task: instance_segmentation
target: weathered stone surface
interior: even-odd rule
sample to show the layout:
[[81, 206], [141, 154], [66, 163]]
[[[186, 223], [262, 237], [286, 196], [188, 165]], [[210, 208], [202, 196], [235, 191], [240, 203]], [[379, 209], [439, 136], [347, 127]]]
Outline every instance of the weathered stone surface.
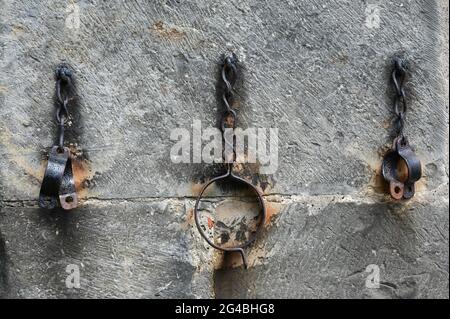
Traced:
[[176, 127], [189, 128], [195, 118], [205, 126], [215, 126], [218, 104], [214, 90], [219, 56], [228, 49], [235, 50], [243, 63], [243, 84], [238, 88], [241, 108], [239, 116], [242, 127], [279, 127], [279, 169], [271, 179], [272, 192], [290, 194], [304, 193], [319, 194], [349, 193], [367, 187], [380, 160], [378, 151], [390, 141], [387, 127], [391, 118], [392, 97], [388, 88], [390, 59], [397, 54], [404, 54], [410, 59], [412, 76], [407, 87], [412, 94], [407, 130], [423, 161], [426, 175], [430, 177], [426, 187], [433, 189], [445, 180], [446, 129], [448, 124], [442, 74], [439, 9], [436, 1], [421, 1], [378, 3], [380, 24], [369, 24], [368, 3], [349, 1], [282, 1], [274, 5], [261, 5], [259, 0], [231, 3], [216, 1], [155, 1], [151, 3], [119, 1], [112, 2], [80, 1], [77, 5], [80, 22], [79, 29], [72, 22], [75, 13], [65, 12], [71, 2], [41, 1], [37, 3], [2, 1], [2, 66], [1, 148], [5, 158], [1, 171], [3, 184], [10, 185], [2, 191], [6, 198], [35, 199], [42, 174], [41, 153], [52, 144], [54, 127], [51, 101], [54, 87], [53, 68], [62, 60], [69, 62], [75, 70], [78, 82], [80, 120], [74, 124], [78, 136], [74, 140], [91, 162], [95, 183], [89, 195], [105, 198], [188, 196], [193, 195], [192, 184], [203, 174], [199, 165], [179, 165], [170, 162], [169, 151], [174, 142], [169, 140], [170, 130]]
[[[306, 200], [286, 205], [280, 214], [276, 224], [250, 253], [250, 259], [255, 261], [250, 270], [239, 268], [218, 270], [215, 280], [216, 297], [221, 298], [448, 298], [448, 274], [449, 268], [448, 257], [448, 201], [434, 204], [415, 202], [405, 206], [388, 203], [356, 203], [349, 199], [333, 196], [319, 200]], [[380, 270], [380, 288], [366, 288], [366, 280], [370, 274], [365, 269], [370, 265], [376, 265]]]
[[[208, 254], [202, 242], [196, 239], [197, 234], [186, 219], [185, 206], [184, 201], [160, 201], [128, 202], [114, 203], [95, 202], [78, 210], [74, 213], [59, 212], [49, 213], [40, 209], [25, 207], [4, 207], [0, 215], [0, 296], [11, 298], [53, 298], [57, 297], [82, 298], [175, 298], [209, 298], [213, 296], [211, 271], [207, 260], [202, 259]], [[66, 271], [67, 265], [77, 265], [80, 270], [80, 289], [66, 288], [66, 279], [69, 275]]]
[[[439, 0], [383, 1], [228, 1], [204, 0], [182, 1], [44, 1], [31, 2], [4, 0], [0, 2], [0, 296], [7, 297], [365, 297], [369, 298], [448, 297], [448, 2]], [[223, 259], [201, 240], [192, 223], [192, 200], [204, 180], [214, 174], [216, 165], [175, 164], [170, 161], [170, 131], [177, 127], [190, 128], [194, 120], [200, 120], [204, 127], [217, 125], [218, 105], [215, 89], [219, 55], [232, 49], [241, 60], [243, 80], [238, 85], [240, 127], [279, 128], [279, 167], [274, 175], [259, 177], [251, 167], [241, 173], [262, 186], [269, 197], [269, 218], [264, 237], [248, 252], [252, 268], [244, 272], [233, 255]], [[82, 206], [69, 214], [43, 212], [35, 206], [45, 166], [45, 156], [55, 139], [53, 69], [63, 60], [75, 69], [78, 97], [67, 139], [79, 155], [74, 167]], [[409, 203], [391, 204], [377, 176], [383, 150], [389, 145], [392, 102], [389, 75], [391, 58], [400, 53], [410, 61], [409, 102], [406, 131], [423, 163], [424, 178], [420, 181], [416, 198]], [[380, 266], [383, 284], [380, 289], [364, 289], [365, 267], [372, 263]], [[81, 266], [82, 285], [79, 290], [65, 288], [65, 268], [70, 262]], [[218, 189], [210, 193], [209, 204], [219, 202]], [[228, 221], [236, 227], [238, 217]], [[218, 235], [216, 226], [210, 233]]]

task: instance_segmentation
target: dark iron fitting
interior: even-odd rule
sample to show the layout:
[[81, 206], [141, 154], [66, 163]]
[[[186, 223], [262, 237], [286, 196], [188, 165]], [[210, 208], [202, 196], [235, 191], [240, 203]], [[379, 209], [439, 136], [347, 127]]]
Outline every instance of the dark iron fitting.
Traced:
[[59, 195], [60, 187], [62, 183], [63, 177], [69, 157], [69, 150], [66, 148], [62, 148], [58, 146], [53, 146], [49, 154], [48, 164], [47, 165], [42, 183], [40, 191], [39, 200], [39, 206], [43, 208], [50, 209], [56, 208], [59, 200]]
[[[264, 222], [266, 217], [266, 209], [263, 197], [260, 191], [255, 186], [244, 179], [236, 175], [232, 171], [232, 164], [228, 165], [228, 170], [226, 174], [213, 178], [203, 186], [196, 200], [194, 211], [194, 217], [197, 228], [200, 234], [209, 245], [218, 250], [225, 252], [238, 252], [241, 256], [245, 268], [247, 269], [248, 267], [247, 259], [245, 254], [244, 249], [252, 244], [256, 239], [263, 229]], [[200, 203], [204, 193], [208, 187], [217, 182], [223, 180], [227, 180], [231, 183], [233, 181], [247, 185], [254, 193], [258, 200], [260, 211], [259, 215], [260, 219], [255, 232], [253, 236], [248, 239], [245, 243], [235, 247], [222, 247], [214, 243], [205, 232], [200, 222], [199, 214], [198, 212]]]
[[77, 207], [78, 203], [78, 199], [75, 186], [71, 159], [69, 155], [59, 190], [59, 201], [62, 208], [66, 210], [69, 210]]
[[[393, 147], [384, 157], [382, 165], [382, 174], [384, 178], [389, 184], [390, 193], [393, 198], [398, 200], [403, 199], [409, 199], [413, 197], [415, 193], [415, 183], [421, 178], [422, 172], [421, 163], [419, 159], [412, 150], [406, 138], [399, 138], [394, 139]], [[403, 164], [406, 166], [406, 172], [405, 176], [401, 176], [399, 170], [399, 166]]]
[[[413, 197], [415, 193], [415, 183], [421, 178], [422, 174], [421, 162], [412, 149], [407, 138], [403, 132], [407, 108], [406, 97], [404, 86], [407, 74], [404, 61], [398, 58], [394, 59], [394, 67], [391, 75], [396, 95], [394, 103], [394, 111], [396, 115], [394, 122], [394, 126], [396, 135], [391, 150], [387, 152], [383, 159], [382, 166], [382, 174], [384, 178], [389, 184], [389, 190], [391, 197], [398, 200], [403, 199], [409, 199]], [[406, 167], [405, 173], [401, 171], [401, 166]]]
[[[262, 232], [266, 216], [266, 209], [262, 193], [254, 185], [242, 178], [236, 175], [233, 171], [233, 165], [236, 159], [236, 148], [233, 131], [230, 135], [230, 129], [234, 130], [236, 126], [236, 111], [232, 108], [234, 95], [233, 88], [237, 79], [237, 57], [233, 54], [232, 56], [224, 57], [221, 72], [221, 78], [224, 89], [222, 97], [223, 103], [226, 109], [222, 117], [220, 124], [220, 128], [222, 132], [222, 138], [225, 144], [225, 148], [222, 155], [223, 159], [227, 166], [227, 172], [223, 175], [214, 178], [208, 181], [202, 188], [196, 200], [194, 211], [195, 222], [198, 230], [203, 239], [211, 246], [216, 249], [225, 252], [235, 252], [239, 253], [242, 259], [244, 267], [247, 268], [248, 264], [244, 249], [252, 244], [261, 232]], [[200, 222], [199, 212], [199, 206], [206, 189], [213, 184], [224, 179], [229, 183], [238, 183], [243, 184], [249, 187], [257, 198], [259, 207], [259, 221], [255, 232], [245, 242], [238, 246], [232, 247], [222, 247], [214, 243], [205, 232]]]
[[[38, 204], [41, 208], [50, 209], [54, 209], [58, 206], [66, 210], [72, 209], [76, 207], [78, 203], [73, 173], [71, 156], [69, 148], [64, 147], [64, 137], [66, 120], [68, 117], [68, 104], [71, 99], [70, 94], [72, 90], [72, 73], [66, 65], [60, 65], [56, 71], [56, 94], [58, 107], [56, 111], [56, 118], [58, 122], [58, 141], [57, 145], [53, 146], [50, 152], [47, 166], [44, 175], [40, 191]], [[62, 86], [65, 86], [65, 94], [62, 94]]]

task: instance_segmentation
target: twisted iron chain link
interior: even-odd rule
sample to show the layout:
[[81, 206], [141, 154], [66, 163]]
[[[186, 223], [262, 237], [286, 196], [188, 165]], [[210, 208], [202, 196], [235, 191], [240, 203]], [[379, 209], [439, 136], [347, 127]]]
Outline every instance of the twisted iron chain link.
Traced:
[[[237, 78], [237, 57], [234, 55], [225, 57], [222, 66], [221, 76], [224, 86], [224, 91], [222, 95], [222, 99], [226, 109], [221, 119], [221, 128], [223, 139], [225, 144], [224, 155], [225, 162], [228, 163], [230, 169], [232, 169], [233, 162], [236, 160], [236, 149], [234, 135], [234, 131], [236, 123], [236, 111], [232, 107], [234, 99], [234, 88]], [[231, 150], [231, 152], [227, 152], [227, 150]]]
[[405, 120], [407, 108], [407, 104], [404, 86], [406, 77], [406, 69], [403, 61], [398, 57], [394, 62], [394, 68], [392, 72], [392, 79], [396, 93], [394, 104], [394, 111], [397, 117], [394, 122], [395, 132], [397, 137], [404, 138], [404, 130]]
[[72, 88], [72, 72], [65, 66], [60, 66], [56, 71], [56, 79], [57, 77], [56, 86], [56, 92], [57, 102], [58, 106], [56, 112], [56, 118], [59, 128], [59, 136], [58, 141], [60, 148], [64, 147], [64, 139], [65, 127], [68, 117], [69, 117], [68, 108], [69, 103], [72, 98], [71, 96]]

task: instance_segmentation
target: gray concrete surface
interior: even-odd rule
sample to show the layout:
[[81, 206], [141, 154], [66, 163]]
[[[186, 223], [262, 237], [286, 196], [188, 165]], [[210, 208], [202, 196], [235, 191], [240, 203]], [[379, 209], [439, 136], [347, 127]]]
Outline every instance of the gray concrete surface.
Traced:
[[[387, 1], [256, 1], [78, 1], [0, 1], [0, 297], [107, 297], [186, 298], [237, 297], [434, 298], [448, 297], [448, 1], [433, 0]], [[250, 270], [242, 270], [238, 259], [213, 252], [199, 237], [192, 220], [193, 200], [203, 182], [214, 174], [216, 165], [175, 164], [170, 161], [170, 129], [189, 126], [198, 118], [204, 127], [216, 125], [218, 104], [215, 92], [218, 56], [231, 49], [241, 59], [243, 80], [238, 86], [240, 127], [279, 127], [279, 167], [274, 175], [261, 176], [251, 167], [240, 172], [258, 184], [265, 193], [270, 213], [263, 236], [249, 252]], [[68, 136], [77, 157], [75, 173], [82, 204], [75, 212], [47, 212], [38, 209], [36, 201], [45, 166], [45, 155], [54, 141], [55, 127], [53, 120], [54, 67], [63, 60], [75, 69], [79, 97]], [[390, 58], [399, 54], [409, 58], [411, 75], [407, 85], [410, 101], [406, 131], [422, 161], [424, 172], [416, 197], [407, 203], [392, 203], [378, 177], [381, 157], [388, 144], [393, 92], [389, 89]], [[68, 263], [80, 266], [81, 288], [69, 290], [64, 283]], [[377, 289], [365, 287], [367, 265], [378, 265], [383, 284]], [[209, 204], [224, 207], [224, 198], [212, 197]], [[229, 223], [239, 223], [234, 216]]]
[[[2, 253], [2, 259], [6, 265], [2, 267], [3, 280], [0, 291], [3, 297], [40, 298], [52, 298], [56, 297], [83, 298], [166, 298], [170, 297], [189, 298], [208, 298], [212, 296], [211, 281], [207, 267], [202, 266], [195, 251], [202, 251], [201, 243], [192, 240], [191, 232], [185, 219], [184, 203], [168, 200], [155, 201], [104, 203], [99, 201], [94, 205], [85, 205], [75, 213], [63, 214], [39, 211], [32, 207], [13, 207], [3, 208], [1, 214], [2, 244], [6, 247]], [[78, 265], [80, 269], [80, 289], [67, 289], [65, 282], [67, 276], [66, 267], [71, 264]]]

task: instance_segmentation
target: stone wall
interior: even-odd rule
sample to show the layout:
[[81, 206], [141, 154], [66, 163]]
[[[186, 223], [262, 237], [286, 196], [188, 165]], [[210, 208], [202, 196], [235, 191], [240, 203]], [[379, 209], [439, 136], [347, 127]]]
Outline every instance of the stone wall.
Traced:
[[[82, 298], [87, 297], [188, 298], [267, 297], [305, 298], [449, 298], [448, 131], [448, 0], [379, 1], [208, 0], [100, 1], [25, 1], [1, 0], [0, 5], [0, 296], [4, 298]], [[178, 127], [189, 128], [196, 119], [205, 127], [216, 125], [219, 105], [215, 91], [220, 54], [235, 51], [240, 61], [242, 77], [237, 86], [239, 127], [279, 128], [278, 168], [274, 174], [262, 175], [250, 164], [239, 172], [263, 189], [269, 213], [262, 236], [247, 250], [250, 266], [246, 271], [236, 256], [217, 253], [199, 237], [191, 211], [202, 183], [217, 172], [217, 165], [172, 163], [170, 159], [170, 131]], [[75, 72], [78, 96], [67, 138], [76, 157], [74, 165], [78, 190], [83, 202], [75, 211], [43, 211], [36, 206], [49, 148], [55, 142], [54, 103], [54, 68], [62, 61], [68, 62]], [[406, 87], [410, 98], [405, 130], [421, 159], [424, 173], [413, 200], [394, 203], [387, 194], [379, 175], [382, 153], [389, 147], [393, 96], [389, 80], [392, 58], [398, 54], [408, 59], [410, 76]], [[81, 280], [79, 289], [66, 287], [67, 265], [79, 266]], [[379, 289], [365, 287], [368, 265], [379, 267], [381, 283]], [[208, 204], [222, 208], [231, 201], [215, 192], [210, 195]], [[239, 209], [249, 202], [245, 196], [232, 199]]]

